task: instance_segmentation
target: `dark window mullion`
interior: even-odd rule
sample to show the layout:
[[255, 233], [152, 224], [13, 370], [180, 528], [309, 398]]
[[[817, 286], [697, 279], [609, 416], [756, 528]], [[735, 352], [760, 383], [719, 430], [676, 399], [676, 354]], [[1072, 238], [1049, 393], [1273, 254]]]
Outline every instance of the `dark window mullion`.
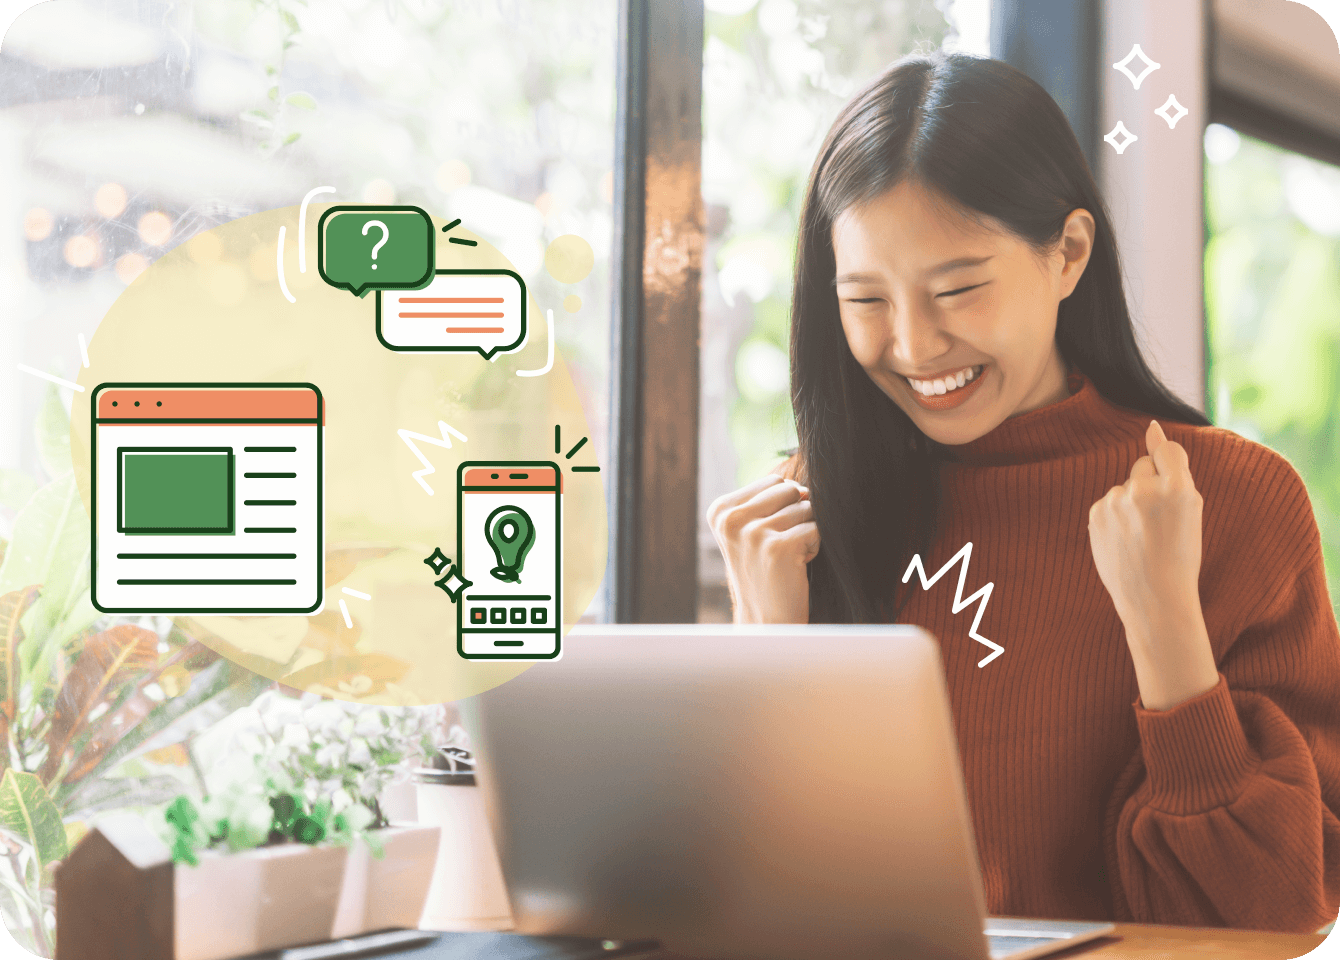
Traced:
[[697, 479], [701, 257], [704, 245], [701, 188], [701, 97], [704, 12], [702, 0], [624, 0], [620, 13], [619, 98], [616, 138], [615, 270], [611, 418], [616, 433], [612, 515], [614, 523], [609, 570], [613, 585], [609, 621], [653, 623], [694, 622], [697, 604]]
[[1096, 174], [1103, 133], [1100, 129], [1100, 75], [1111, 66], [1102, 63], [1102, 0], [991, 0], [991, 56], [1016, 67], [1042, 86], [1060, 106], [1074, 131], [1090, 167]]

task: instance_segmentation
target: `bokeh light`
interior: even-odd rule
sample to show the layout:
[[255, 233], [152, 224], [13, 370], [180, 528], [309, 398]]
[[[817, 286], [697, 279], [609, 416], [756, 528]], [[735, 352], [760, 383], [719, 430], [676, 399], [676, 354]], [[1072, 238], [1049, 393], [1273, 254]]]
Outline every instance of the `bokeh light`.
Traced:
[[569, 313], [574, 313], [580, 310], [582, 303], [580, 296], [573, 294], [566, 297], [563, 302], [564, 309]]
[[121, 215], [126, 208], [128, 201], [128, 196], [124, 187], [116, 183], [105, 183], [99, 187], [95, 193], [94, 202], [95, 208], [100, 215], [108, 219], [113, 219]]
[[1213, 164], [1220, 164], [1228, 162], [1237, 154], [1240, 146], [1240, 135], [1230, 127], [1213, 122], [1206, 127], [1203, 139], [1206, 158]]
[[97, 264], [100, 258], [100, 248], [96, 238], [86, 234], [79, 234], [69, 239], [64, 246], [63, 255], [67, 263], [76, 268], [88, 268]]
[[143, 215], [138, 222], [138, 234], [142, 241], [153, 246], [163, 246], [171, 238], [173, 231], [173, 224], [171, 218], [161, 211], [152, 211]]
[[27, 240], [33, 242], [37, 242], [47, 238], [50, 234], [54, 226], [54, 219], [51, 212], [41, 207], [34, 207], [27, 211], [24, 220], [24, 233]]
[[147, 269], [149, 262], [142, 254], [132, 252], [124, 255], [118, 259], [115, 265], [115, 272], [119, 280], [124, 284], [128, 285]]

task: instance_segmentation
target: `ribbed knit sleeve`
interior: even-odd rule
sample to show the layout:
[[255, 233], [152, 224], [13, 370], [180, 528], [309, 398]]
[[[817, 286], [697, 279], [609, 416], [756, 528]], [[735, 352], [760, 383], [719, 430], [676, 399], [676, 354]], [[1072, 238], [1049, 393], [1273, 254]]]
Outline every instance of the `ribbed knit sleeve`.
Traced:
[[1201, 575], [1202, 606], [1221, 676], [1217, 687], [1162, 712], [1133, 705], [1140, 747], [1120, 778], [1107, 812], [1106, 847], [1117, 919], [1181, 925], [1216, 925], [1308, 933], [1335, 919], [1340, 907], [1340, 636], [1327, 588], [1320, 536], [1304, 484], [1287, 460], [1264, 448], [1235, 437], [1217, 452], [1224, 458], [1199, 489], [1206, 505], [1204, 543], [1217, 545]]

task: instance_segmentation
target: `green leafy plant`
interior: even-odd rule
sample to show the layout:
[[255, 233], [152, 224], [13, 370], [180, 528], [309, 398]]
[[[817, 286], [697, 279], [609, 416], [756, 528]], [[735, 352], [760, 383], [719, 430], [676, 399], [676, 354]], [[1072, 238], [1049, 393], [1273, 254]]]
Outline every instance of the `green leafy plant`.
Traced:
[[311, 803], [291, 785], [281, 786], [272, 779], [267, 781], [263, 791], [235, 789], [220, 797], [206, 800], [199, 809], [186, 795], [178, 797], [164, 810], [165, 838], [170, 845], [174, 862], [198, 867], [200, 851], [208, 849], [225, 849], [231, 852], [287, 843], [318, 844], [324, 842], [347, 844], [360, 837], [368, 842], [374, 856], [382, 857], [383, 849], [375, 836], [366, 832], [375, 816], [365, 805], [355, 803], [335, 814], [331, 800], [321, 798]]
[[305, 0], [290, 3], [283, 0], [253, 0], [253, 10], [259, 15], [256, 22], [270, 26], [271, 52], [265, 59], [264, 69], [267, 83], [267, 103], [244, 111], [239, 115], [242, 121], [257, 128], [264, 137], [258, 146], [263, 156], [270, 157], [299, 139], [302, 133], [294, 128], [291, 107], [306, 111], [316, 111], [317, 103], [310, 93], [298, 90], [281, 96], [280, 83], [288, 50], [301, 42], [301, 26], [294, 10], [306, 6]]
[[177, 863], [197, 864], [200, 850], [241, 850], [286, 843], [348, 843], [361, 837], [380, 856], [380, 845], [375, 831], [389, 825], [379, 802], [384, 788], [433, 756], [446, 714], [443, 706], [405, 707], [358, 704], [328, 699], [309, 693], [296, 698], [271, 689], [211, 730], [217, 752], [234, 760], [214, 777], [217, 788], [197, 807], [187, 795], [177, 797], [164, 809], [160, 827]]
[[347, 701], [329, 700], [310, 693], [295, 699], [273, 689], [261, 695], [245, 712], [247, 725], [238, 731], [238, 744], [252, 755], [265, 780], [298, 785], [309, 803], [328, 796], [338, 812], [353, 804], [365, 805], [374, 815], [374, 828], [388, 825], [379, 801], [387, 785], [408, 775], [410, 768], [425, 763], [435, 752], [435, 742], [444, 718], [443, 706], [405, 707], [355, 704]]
[[54, 869], [97, 812], [118, 807], [152, 807], [179, 793], [199, 773], [190, 769], [188, 744], [200, 729], [254, 700], [268, 682], [224, 658], [170, 619], [101, 616], [89, 599], [89, 526], [69, 455], [69, 418], [53, 386], [39, 416], [36, 430], [42, 469], [53, 479], [41, 488], [6, 473], [0, 492], [28, 494], [18, 506], [0, 567], [0, 829], [0, 914], [11, 932], [31, 952], [50, 956], [54, 939]]

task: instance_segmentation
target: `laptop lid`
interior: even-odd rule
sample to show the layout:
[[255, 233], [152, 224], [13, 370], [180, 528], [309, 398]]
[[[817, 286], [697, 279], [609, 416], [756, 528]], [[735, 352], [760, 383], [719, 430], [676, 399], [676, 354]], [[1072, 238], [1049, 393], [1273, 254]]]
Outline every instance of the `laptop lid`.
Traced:
[[621, 939], [654, 938], [672, 953], [724, 960], [917, 957], [921, 960], [986, 960], [985, 903], [937, 643], [919, 627], [787, 625], [579, 626], [569, 632], [562, 660], [542, 664], [459, 706], [478, 753], [478, 772], [519, 932]]

